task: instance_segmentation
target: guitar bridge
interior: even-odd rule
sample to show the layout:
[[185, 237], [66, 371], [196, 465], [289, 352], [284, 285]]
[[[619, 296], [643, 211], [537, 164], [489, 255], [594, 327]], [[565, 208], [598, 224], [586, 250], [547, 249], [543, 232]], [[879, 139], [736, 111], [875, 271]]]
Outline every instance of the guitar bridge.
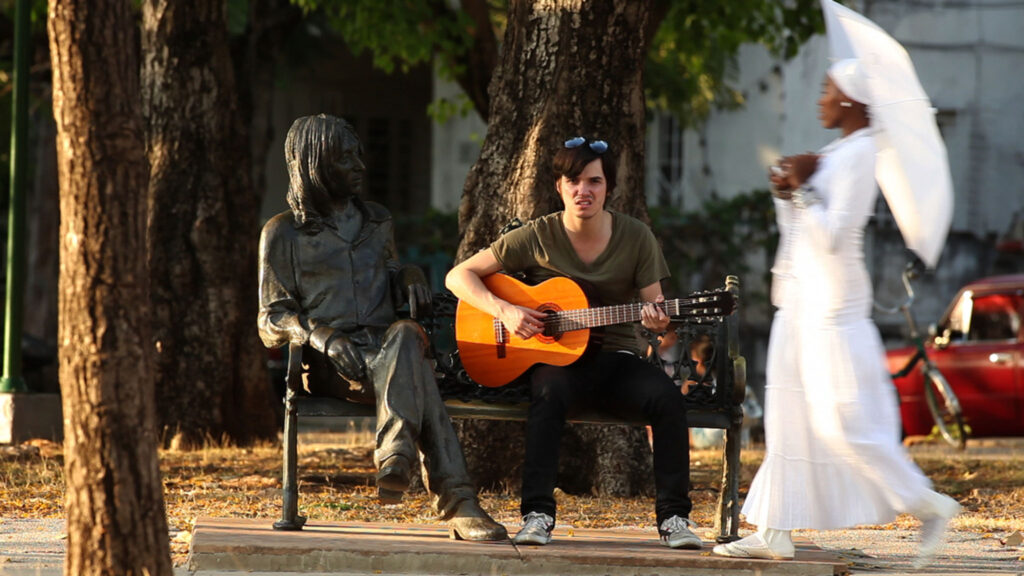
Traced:
[[509, 340], [510, 335], [508, 330], [500, 320], [494, 319], [496, 351], [496, 357], [502, 359], [506, 357], [507, 353], [507, 343]]

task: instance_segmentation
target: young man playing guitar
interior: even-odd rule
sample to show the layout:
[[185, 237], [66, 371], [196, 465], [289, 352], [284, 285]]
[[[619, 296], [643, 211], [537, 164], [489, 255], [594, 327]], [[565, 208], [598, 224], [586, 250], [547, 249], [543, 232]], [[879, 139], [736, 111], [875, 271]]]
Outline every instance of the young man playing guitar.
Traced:
[[[582, 280], [594, 290], [602, 305], [621, 305], [641, 301], [640, 322], [654, 332], [664, 332], [671, 321], [660, 305], [664, 302], [660, 281], [669, 276], [668, 266], [651, 230], [639, 220], [604, 208], [616, 182], [615, 158], [604, 141], [577, 137], [567, 141], [554, 157], [553, 168], [558, 177], [556, 188], [565, 210], [538, 218], [502, 236], [490, 246], [452, 269], [445, 280], [448, 288], [464, 302], [499, 319], [511, 338], [527, 339], [545, 336], [545, 312], [503, 300], [488, 288], [483, 279], [497, 272], [523, 273], [530, 284], [561, 276]], [[662, 543], [673, 548], [700, 549], [703, 542], [691, 532], [689, 486], [689, 445], [684, 397], [664, 372], [641, 358], [642, 346], [632, 323], [607, 326], [600, 350], [564, 367], [539, 363], [529, 374], [531, 388], [521, 500], [523, 526], [514, 539], [517, 544], [548, 544], [556, 518], [555, 489], [561, 434], [567, 418], [582, 408], [596, 409], [624, 419], [645, 419], [653, 428], [653, 442], [657, 523]]]

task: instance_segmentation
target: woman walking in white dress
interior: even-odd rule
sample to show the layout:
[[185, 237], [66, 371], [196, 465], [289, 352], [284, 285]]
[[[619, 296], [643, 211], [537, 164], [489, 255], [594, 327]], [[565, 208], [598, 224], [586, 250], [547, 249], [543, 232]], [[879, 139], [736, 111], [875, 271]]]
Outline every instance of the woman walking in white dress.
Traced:
[[769, 340], [765, 410], [766, 455], [743, 506], [747, 521], [760, 527], [754, 535], [713, 548], [716, 554], [735, 557], [789, 559], [794, 556], [791, 529], [830, 529], [891, 522], [899, 512], [909, 512], [923, 521], [918, 564], [926, 564], [940, 548], [948, 521], [960, 511], [957, 502], [932, 490], [931, 482], [912, 461], [900, 441], [900, 419], [897, 400], [884, 360], [884, 347], [871, 317], [872, 291], [863, 256], [863, 230], [874, 210], [878, 189], [874, 180], [876, 148], [869, 119], [870, 97], [859, 62], [845, 59], [830, 66], [818, 104], [821, 123], [827, 129], [840, 129], [842, 136], [817, 153], [785, 157], [771, 176], [781, 240], [773, 273], [772, 302], [777, 308]]

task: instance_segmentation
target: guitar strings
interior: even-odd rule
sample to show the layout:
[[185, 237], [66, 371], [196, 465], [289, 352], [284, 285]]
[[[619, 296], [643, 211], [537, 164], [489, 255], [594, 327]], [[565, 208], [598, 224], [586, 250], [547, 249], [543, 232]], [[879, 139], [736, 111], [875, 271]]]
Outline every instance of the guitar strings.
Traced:
[[[629, 322], [638, 320], [644, 303], [632, 303], [622, 305], [551, 312], [544, 320], [545, 327], [544, 334], [561, 333], [592, 327]], [[712, 303], [721, 303], [722, 297], [728, 293], [716, 292], [709, 292], [704, 295], [694, 297], [673, 299], [657, 304], [668, 316], [685, 318], [698, 323], [716, 321], [726, 313], [724, 308], [718, 307], [692, 308], [693, 304]], [[493, 322], [496, 343], [506, 343], [509, 333], [501, 321], [495, 318]]]

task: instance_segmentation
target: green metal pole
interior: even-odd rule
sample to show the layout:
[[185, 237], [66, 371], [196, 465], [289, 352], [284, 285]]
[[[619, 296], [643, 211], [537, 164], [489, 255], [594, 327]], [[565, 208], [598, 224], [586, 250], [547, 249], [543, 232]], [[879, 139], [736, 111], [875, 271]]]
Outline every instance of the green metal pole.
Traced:
[[17, 0], [15, 11], [15, 26], [13, 76], [10, 194], [8, 220], [7, 266], [4, 335], [4, 350], [3, 375], [0, 379], [0, 392], [24, 392], [28, 389], [22, 377], [21, 350], [23, 319], [23, 296], [25, 260], [23, 243], [24, 231], [26, 151], [27, 147], [29, 48], [29, 0]]

